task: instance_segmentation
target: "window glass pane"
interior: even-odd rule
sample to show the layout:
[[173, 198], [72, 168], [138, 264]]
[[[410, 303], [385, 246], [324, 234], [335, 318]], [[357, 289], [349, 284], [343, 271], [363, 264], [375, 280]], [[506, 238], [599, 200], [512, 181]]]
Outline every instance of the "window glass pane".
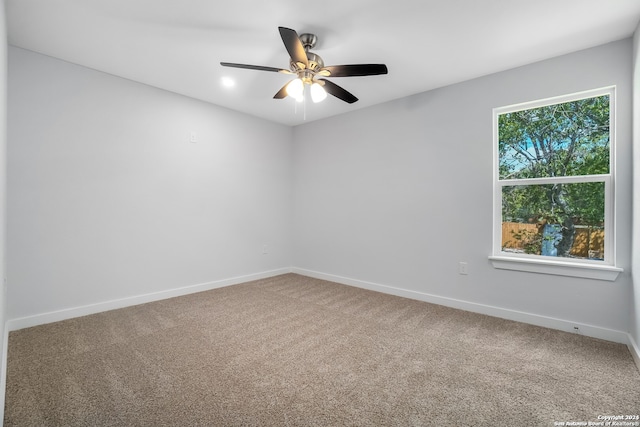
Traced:
[[502, 186], [502, 251], [549, 256], [604, 260], [604, 196], [605, 186], [604, 182], [589, 182], [587, 183], [506, 186]]
[[498, 114], [499, 174], [500, 179], [514, 179], [603, 174], [609, 173], [609, 158], [610, 112], [609, 95], [596, 97], [524, 110]]

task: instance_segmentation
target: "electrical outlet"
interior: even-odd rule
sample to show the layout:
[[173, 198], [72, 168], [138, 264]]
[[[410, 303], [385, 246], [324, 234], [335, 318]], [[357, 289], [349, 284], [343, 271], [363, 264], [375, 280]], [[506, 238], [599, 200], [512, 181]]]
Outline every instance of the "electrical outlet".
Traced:
[[190, 135], [189, 139], [191, 143], [196, 143], [197, 141], [197, 136], [196, 132], [192, 131], [191, 133], [190, 131]]
[[262, 250], [262, 254], [264, 255], [268, 254], [268, 248], [266, 244], [264, 246], [263, 244]]
[[459, 274], [464, 275], [468, 275], [468, 266], [467, 262], [459, 262]]

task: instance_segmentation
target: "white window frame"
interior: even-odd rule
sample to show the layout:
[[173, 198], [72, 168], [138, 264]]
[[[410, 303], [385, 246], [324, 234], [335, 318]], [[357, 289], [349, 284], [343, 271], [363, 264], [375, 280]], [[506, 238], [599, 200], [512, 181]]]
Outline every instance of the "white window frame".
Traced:
[[[616, 267], [615, 246], [615, 164], [616, 118], [615, 86], [602, 88], [496, 108], [493, 109], [493, 184], [494, 189], [493, 200], [493, 251], [489, 258], [495, 268], [548, 274], [614, 281], [623, 270]], [[498, 118], [501, 114], [525, 110], [601, 96], [609, 94], [610, 106], [610, 156], [609, 173], [600, 175], [521, 179], [499, 179]], [[517, 185], [532, 185], [556, 183], [584, 183], [587, 182], [605, 182], [605, 224], [604, 239], [605, 257], [603, 261], [557, 257], [559, 258], [530, 254], [502, 252], [502, 187]]]

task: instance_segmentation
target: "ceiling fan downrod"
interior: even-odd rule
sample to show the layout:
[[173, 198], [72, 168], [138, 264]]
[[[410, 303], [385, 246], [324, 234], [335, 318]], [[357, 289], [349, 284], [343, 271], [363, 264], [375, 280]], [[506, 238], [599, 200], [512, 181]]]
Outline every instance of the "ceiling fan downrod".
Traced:
[[304, 33], [299, 36], [299, 38], [306, 52], [307, 51], [308, 51], [316, 46], [317, 40], [317, 36], [314, 34], [308, 33]]

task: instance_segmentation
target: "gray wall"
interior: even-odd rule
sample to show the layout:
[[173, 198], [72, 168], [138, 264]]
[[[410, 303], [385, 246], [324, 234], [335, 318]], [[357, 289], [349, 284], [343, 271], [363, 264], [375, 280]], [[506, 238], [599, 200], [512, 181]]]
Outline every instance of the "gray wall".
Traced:
[[[572, 330], [573, 322], [594, 335], [625, 341], [630, 319], [631, 177], [631, 39], [614, 43], [420, 94], [344, 115], [295, 127], [294, 133], [294, 265], [304, 272], [341, 281], [497, 315]], [[613, 282], [500, 270], [494, 269], [487, 258], [492, 249], [492, 108], [601, 87], [617, 84], [617, 243], [618, 265], [626, 270]], [[460, 260], [468, 263], [469, 275], [457, 274]], [[610, 330], [625, 332], [609, 334]]]
[[6, 326], [6, 303], [5, 298], [6, 286], [5, 282], [6, 244], [6, 127], [6, 105], [7, 101], [6, 96], [7, 74], [7, 45], [5, 11], [5, 4], [4, 0], [0, 0], [0, 323], [3, 333], [3, 337], [0, 341], [0, 355], [2, 355], [0, 362], [0, 419], [3, 418], [5, 389], [6, 379], [5, 373], [6, 369], [6, 349], [8, 334], [4, 333]]
[[[9, 319], [34, 316], [205, 283], [295, 267], [296, 271], [492, 314], [570, 330], [577, 324], [586, 334], [620, 340], [632, 326], [631, 256], [632, 40], [628, 39], [297, 127], [288, 128], [16, 48], [9, 50], [8, 243]], [[617, 88], [617, 264], [625, 269], [615, 283], [493, 269], [487, 258], [491, 252], [492, 194], [492, 108], [615, 84]], [[468, 261], [469, 275], [458, 275], [459, 261]], [[196, 131], [200, 142], [188, 143], [189, 132]]]
[[[640, 23], [634, 35], [633, 54], [633, 143], [634, 147], [633, 152], [633, 201], [633, 245], [632, 249], [633, 259], [632, 269], [634, 273], [633, 276], [633, 287], [632, 310], [631, 335], [635, 342], [636, 350], [636, 354], [640, 355], [640, 240]], [[640, 359], [637, 364], [640, 366]]]
[[[193, 286], [290, 267], [291, 129], [215, 106], [14, 47], [9, 48], [8, 241], [9, 319], [15, 319]], [[196, 133], [197, 143], [188, 142], [192, 131]], [[263, 245], [267, 245], [268, 254], [263, 254]]]

